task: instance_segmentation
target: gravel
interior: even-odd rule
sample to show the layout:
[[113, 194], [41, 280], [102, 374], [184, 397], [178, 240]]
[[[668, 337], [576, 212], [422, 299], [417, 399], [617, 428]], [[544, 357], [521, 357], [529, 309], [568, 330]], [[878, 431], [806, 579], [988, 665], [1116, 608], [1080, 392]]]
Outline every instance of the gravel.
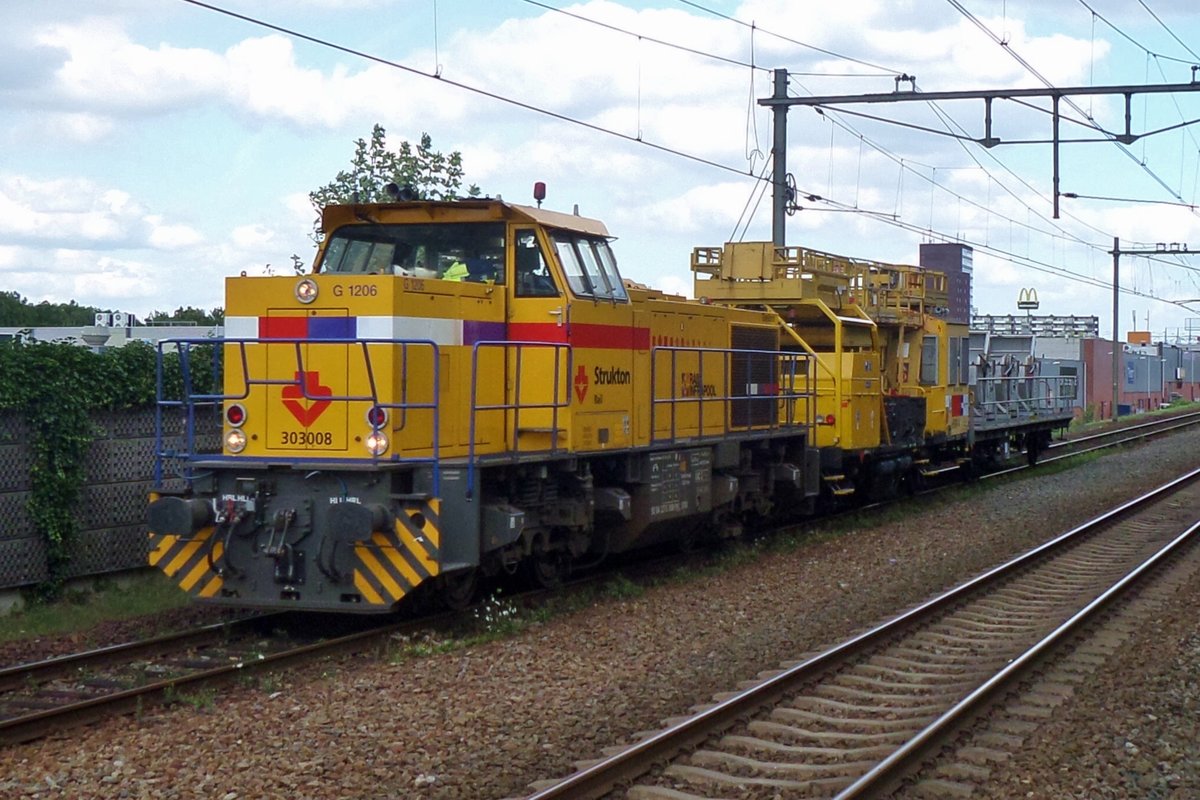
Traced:
[[162, 612], [156, 615], [104, 622], [69, 634], [40, 636], [0, 643], [0, 666], [28, 663], [162, 634], [229, 620], [246, 615], [230, 609], [194, 605]]
[[[906, 504], [883, 520], [807, 538], [787, 553], [765, 548], [756, 560], [741, 560], [724, 571], [661, 583], [631, 597], [603, 599], [585, 609], [533, 625], [514, 637], [433, 655], [362, 656], [313, 664], [179, 703], [0, 752], [0, 798], [54, 798], [498, 798], [525, 794], [531, 781], [570, 773], [576, 760], [596, 758], [603, 748], [628, 741], [745, 680], [895, 614], [1196, 464], [1200, 433], [1186, 433], [1119, 452], [1039, 480], [1009, 479], [959, 492], [956, 498]], [[1200, 701], [1196, 669], [1200, 660], [1200, 587], [1190, 587], [1178, 605], [1120, 649], [1095, 678], [1095, 691], [1081, 691], [994, 776], [995, 797], [1200, 797], [1200, 756], [1192, 726]], [[1073, 783], [1077, 771], [1064, 769], [1083, 752], [1105, 768], [1101, 782]]]

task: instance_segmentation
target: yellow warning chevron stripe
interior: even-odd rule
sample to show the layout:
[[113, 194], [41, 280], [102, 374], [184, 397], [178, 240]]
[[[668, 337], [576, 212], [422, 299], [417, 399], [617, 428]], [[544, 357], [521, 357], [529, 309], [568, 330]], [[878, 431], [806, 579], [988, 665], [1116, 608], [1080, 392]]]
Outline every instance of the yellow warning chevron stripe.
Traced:
[[414, 587], [422, 582], [422, 577], [417, 573], [399, 550], [395, 547], [395, 543], [377, 531], [372, 537], [372, 541], [379, 546], [378, 552], [406, 579], [409, 586]]
[[360, 594], [373, 604], [380, 605], [384, 604], [384, 599], [371, 585], [361, 571], [356, 569], [354, 572], [354, 583]]
[[363, 565], [381, 584], [384, 590], [390, 594], [392, 601], [398, 600], [405, 595], [405, 591], [393, 577], [388, 569], [376, 559], [375, 555], [366, 546], [359, 546], [355, 548], [356, 554]]

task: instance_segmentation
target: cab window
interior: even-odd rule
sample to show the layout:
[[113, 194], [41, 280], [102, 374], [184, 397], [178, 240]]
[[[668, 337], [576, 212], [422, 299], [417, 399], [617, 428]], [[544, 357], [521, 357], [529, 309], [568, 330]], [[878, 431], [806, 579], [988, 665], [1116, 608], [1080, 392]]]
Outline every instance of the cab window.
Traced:
[[515, 295], [519, 297], [558, 297], [559, 292], [537, 239], [535, 231], [531, 229], [523, 229], [516, 231], [514, 238], [515, 282]]
[[627, 297], [612, 253], [607, 241], [598, 237], [589, 237], [558, 230], [553, 235], [554, 244], [572, 293], [580, 297], [626, 301]]
[[334, 231], [326, 246], [317, 272], [336, 273], [389, 274], [435, 279], [498, 283], [504, 283], [505, 227], [503, 223], [393, 224], [369, 224], [344, 226]]
[[613, 295], [606, 276], [601, 271], [598, 259], [590, 242], [586, 240], [577, 240], [576, 245], [585, 272], [593, 288], [594, 295], [599, 298], [608, 298]]
[[607, 277], [614, 298], [626, 300], [627, 296], [623, 282], [617, 269], [615, 257], [607, 241], [603, 240], [594, 240], [593, 245], [598, 255], [601, 268]]
[[585, 274], [572, 240], [568, 235], [557, 233], [554, 236], [554, 243], [569, 286], [573, 294], [577, 296], [593, 296], [593, 287]]

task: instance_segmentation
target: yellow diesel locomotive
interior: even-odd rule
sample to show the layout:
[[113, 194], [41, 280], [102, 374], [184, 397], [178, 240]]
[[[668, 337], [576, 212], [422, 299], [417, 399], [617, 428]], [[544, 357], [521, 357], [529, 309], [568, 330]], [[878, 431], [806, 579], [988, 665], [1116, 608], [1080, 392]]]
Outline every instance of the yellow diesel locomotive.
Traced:
[[[311, 275], [227, 278], [222, 390], [159, 398], [159, 414], [180, 412], [191, 422], [206, 405], [221, 409], [220, 449], [202, 453], [190, 424], [183, 448], [157, 446], [161, 480], [148, 509], [152, 563], [201, 601], [247, 607], [363, 612], [389, 612], [410, 595], [433, 592], [453, 606], [468, 602], [480, 577], [525, 570], [538, 583], [552, 586], [580, 564], [663, 541], [739, 535], [748, 521], [895, 490], [904, 482], [961, 465], [1015, 443], [1033, 448], [1071, 418], [1060, 386], [1051, 397], [1032, 385], [1004, 393], [1003, 413], [975, 414], [966, 330], [937, 316], [938, 274], [752, 242], [695, 250], [695, 302], [623, 281], [601, 221], [488, 199], [329, 206], [322, 217], [326, 235]], [[195, 341], [175, 340], [186, 369]]]

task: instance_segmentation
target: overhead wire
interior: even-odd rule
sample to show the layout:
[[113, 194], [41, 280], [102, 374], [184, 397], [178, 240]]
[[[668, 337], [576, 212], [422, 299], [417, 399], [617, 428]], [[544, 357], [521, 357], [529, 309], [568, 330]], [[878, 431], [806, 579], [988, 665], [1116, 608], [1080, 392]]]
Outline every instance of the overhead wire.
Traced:
[[[999, 37], [981, 20], [963, 6], [959, 0], [946, 0], [949, 4], [961, 13], [971, 22], [1049, 89], [1057, 88], [1030, 63], [1012, 48], [1010, 44]], [[1182, 197], [1175, 192], [1158, 174], [1120, 142], [1114, 138], [1109, 140], [1123, 153], [1169, 193], [1182, 201]], [[1082, 115], [1088, 115], [1075, 101], [1068, 97], [1063, 97], [1064, 102]]]
[[[824, 54], [880, 69], [885, 70], [890, 74], [897, 74], [897, 70], [843, 54], [821, 48], [772, 32], [753, 23], [749, 23], [727, 14], [717, 11], [692, 0], [678, 0], [683, 4], [741, 26], [749, 28], [753, 31], [762, 33]], [[863, 136], [863, 134], [852, 126], [844, 124], [840, 125], [850, 132], [860, 137], [860, 141], [865, 139], [872, 148], [894, 160], [904, 168], [903, 161], [888, 150]], [[1063, 120], [1099, 131], [1104, 132], [1095, 122], [1091, 121], [1078, 120], [1068, 115], [1062, 115]], [[1099, 246], [1091, 244], [1068, 232], [1060, 226], [1054, 225], [1064, 237], [1072, 239], [1087, 246], [1099, 249]], [[1024, 222], [999, 215], [1012, 223], [1046, 235], [1054, 235], [1047, 231], [1035, 228]], [[950, 136], [959, 139], [969, 139], [975, 142], [975, 137], [971, 137], [964, 134], [957, 136], [952, 133], [926, 128], [920, 128], [931, 133]], [[1043, 215], [1035, 211], [1023, 200], [996, 179], [999, 184], [1022, 205], [1029, 211], [1037, 214], [1044, 219]], [[971, 205], [978, 207], [978, 203], [958, 193], [950, 191], [961, 202], [964, 201]], [[914, 170], [913, 173], [926, 180], [930, 180], [932, 184], [945, 191], [949, 191], [934, 180]], [[995, 178], [977, 159], [973, 159], [978, 166], [991, 178]], [[1051, 113], [1032, 104], [1022, 102], [1021, 104], [1046, 113]], [[1094, 226], [1088, 226], [1100, 233], [1105, 233]], [[993, 157], [1003, 168], [1008, 169], [1003, 163]], [[852, 113], [840, 108], [838, 113]], [[1027, 183], [1027, 187], [1033, 189]], [[990, 209], [985, 209], [990, 213]]]
[[[972, 157], [983, 171], [1015, 199], [1029, 212], [1049, 223], [1055, 230], [1047, 230], [996, 211], [938, 182], [935, 167], [933, 178], [912, 168], [901, 158], [841, 121], [830, 117], [831, 123], [859, 137], [871, 147], [913, 174], [959, 201], [1007, 222], [1012, 226], [1050, 237], [1060, 237], [1098, 253], [1107, 253], [1104, 247], [1088, 241], [1055, 224], [1019, 197]], [[978, 242], [971, 238], [938, 230], [931, 223], [927, 226], [906, 222], [894, 215], [866, 212], [868, 216], [880, 219], [903, 230], [929, 235], [948, 241], [960, 241], [978, 249], [1038, 271], [1095, 286], [1111, 287], [1110, 283], [1072, 270], [1018, 254], [1013, 250], [993, 245], [988, 241]], [[1173, 267], [1180, 267], [1190, 272], [1200, 272], [1200, 268], [1187, 264], [1146, 255], [1147, 260], [1157, 261]], [[824, 201], [841, 206], [848, 211], [858, 210], [852, 205], [825, 196]], [[1121, 289], [1131, 294], [1161, 300], [1153, 295], [1132, 290]], [[1018, 176], [1014, 175], [1032, 191], [1037, 191]], [[1102, 234], [1108, 235], [1093, 226], [1088, 226]], [[1007, 170], [1007, 165], [997, 162]], [[939, 113], [945, 114], [944, 110], [938, 109]]]
[[[735, 66], [748, 67], [768, 74], [770, 69], [756, 66], [753, 61], [747, 62], [700, 49], [654, 37], [641, 33], [576, 12], [554, 6], [540, 0], [521, 0], [527, 4], [570, 17], [576, 20], [628, 36], [651, 42], [655, 44]], [[877, 73], [854, 72], [850, 73], [815, 72], [802, 74], [826, 77], [872, 77], [891, 76], [893, 72]], [[748, 27], [754, 30], [752, 22]], [[847, 60], [855, 61], [848, 57], [843, 57]]]
[[[767, 35], [772, 35], [778, 38], [808, 47], [812, 47], [806, 43], [798, 42], [787, 37], [781, 36], [763, 28], [757, 26], [752, 23], [748, 23], [726, 14], [711, 9], [693, 0], [679, 0], [681, 3], [745, 27], [750, 27]], [[865, 140], [875, 150], [886, 155], [901, 165], [902, 170], [905, 166], [902, 160], [889, 151], [863, 136], [861, 132], [846, 123], [838, 123], [839, 125], [855, 135], [860, 137], [860, 143]], [[1035, 213], [1041, 218], [1049, 222], [1041, 213], [1033, 209], [1028, 203], [1021, 199], [1000, 181], [993, 176], [979, 161], [972, 156], [972, 158], [975, 162], [991, 179], [995, 179], [999, 185], [1023, 206], [1026, 208], [1027, 212]], [[1097, 251], [1103, 251], [1100, 246], [1089, 242], [1069, 232], [1061, 226], [1051, 222], [1051, 225], [1066, 239], [1070, 239], [1084, 246]], [[953, 196], [959, 199], [960, 203], [964, 201], [973, 206], [979, 207], [978, 203], [970, 199], [959, 193], [951, 191], [936, 182], [936, 178], [931, 179], [917, 171], [913, 170], [914, 173], [923, 179], [931, 181], [931, 185], [946, 191]], [[1065, 114], [1060, 116], [1061, 119], [1070, 122], [1099, 131], [1111, 137], [1111, 136], [1093, 121], [1082, 121]], [[1053, 236], [1053, 233], [1032, 226], [1027, 222], [1022, 222], [1003, 215], [998, 215], [1011, 223], [1044, 235]], [[959, 140], [961, 147], [963, 139], [970, 139], [975, 142], [975, 138], [964, 135], [956, 136], [950, 133], [928, 129], [931, 133], [938, 133], [944, 135], [949, 135]], [[1071, 214], [1073, 219], [1085, 225], [1098, 233], [1105, 234], [1105, 232]], [[812, 49], [841, 58], [847, 58], [844, 54], [840, 54], [813, 47]], [[1021, 104], [1048, 114], [1051, 112], [1032, 104], [1022, 102]], [[1001, 161], [993, 155], [993, 159], [1011, 174], [1015, 174]], [[1064, 277], [1074, 276], [1077, 278], [1086, 278], [1070, 271], [1066, 269]], [[1076, 107], [1076, 110], [1085, 117], [1089, 116], [1080, 108]], [[880, 216], [886, 218], [888, 215], [882, 215], [877, 212], [869, 212], [873, 216]], [[938, 113], [952, 119], [948, 114], [939, 108]], [[855, 59], [849, 56], [849, 60], [859, 63], [870, 63]], [[1034, 188], [1022, 179], [1027, 188], [1033, 189]], [[1187, 265], [1165, 262], [1174, 265], [1187, 267]], [[1038, 74], [1030, 65], [1029, 68], [1032, 73]], [[835, 202], [828, 198], [821, 198], [827, 202]], [[989, 213], [995, 213], [988, 209], [983, 209]], [[931, 103], [930, 105], [935, 107], [939, 104]], [[871, 65], [884, 69], [889, 69], [875, 65]], [[845, 112], [845, 109], [839, 109], [839, 112]], [[854, 210], [853, 206], [846, 210]], [[796, 81], [796, 85], [803, 87]], [[831, 118], [831, 123], [836, 121]], [[896, 70], [889, 70], [894, 73]], [[1017, 254], [1010, 254], [1015, 257]]]
[[[1057, 229], [1066, 237], [1074, 239], [1082, 243], [1083, 241], [1047, 218], [1041, 212], [1031, 208], [1028, 203], [1006, 186], [987, 169], [963, 144], [963, 140], [977, 141], [976, 137], [969, 136], [961, 125], [946, 111], [937, 102], [930, 102], [930, 106], [940, 117], [944, 117], [943, 124], [948, 120], [954, 123], [961, 133], [957, 136], [950, 134], [953, 138], [957, 138], [966, 153], [990, 178], [995, 180], [1010, 196], [1029, 211], [1034, 213]], [[995, 154], [988, 150], [988, 155], [996, 164], [1018, 180], [1028, 189], [1049, 202], [1042, 193], [1014, 172]], [[1060, 120], [1080, 125], [1101, 132], [1107, 133], [1093, 121], [1085, 121], [1076, 119], [1068, 114], [1060, 114]], [[1068, 212], [1068, 216], [1077, 222], [1102, 235], [1110, 236], [1105, 232], [1075, 215]], [[1046, 114], [1051, 114], [1050, 110], [1042, 108], [1034, 104], [1017, 99], [1012, 100], [1018, 104]], [[876, 150], [887, 155], [899, 163], [900, 159], [880, 145], [875, 145]], [[946, 133], [932, 129], [921, 128], [935, 134], [946, 135]], [[857, 135], [859, 131], [848, 123], [846, 128]], [[849, 112], [845, 109], [838, 109], [837, 114], [858, 113], [860, 112]], [[814, 94], [798, 82], [794, 83], [809, 94]], [[924, 179], [929, 180], [926, 176], [913, 172]], [[732, 21], [745, 25], [742, 21], [734, 19]], [[828, 113], [833, 113], [831, 109], [824, 109]], [[1009, 220], [1018, 224], [1024, 224], [1014, 220]], [[689, 1], [689, 5], [698, 5]], [[1200, 167], [1198, 167], [1198, 175], [1200, 175]], [[1079, 113], [1083, 113], [1081, 108]]]
[[1086, 0], [1078, 0], [1092, 15], [1094, 19], [1098, 19], [1119, 35], [1144, 52], [1149, 55], [1183, 64], [1192, 64], [1193, 62], [1156, 52], [1144, 45], [1092, 7]]
[[[792, 44], [842, 60], [883, 71], [886, 76], [899, 75], [901, 71], [896, 70], [808, 43], [777, 33], [759, 28], [762, 32], [775, 38]], [[682, 4], [741, 26], [750, 28], [751, 24], [732, 16], [703, 5], [693, 0], [677, 0]], [[814, 75], [824, 75], [827, 73], [814, 73]]]
[[[1183, 128], [1186, 132], [1191, 140], [1197, 157], [1198, 164], [1200, 164], [1200, 143], [1191, 127], [1184, 125]], [[1185, 120], [1185, 116], [1177, 98], [1172, 94], [1171, 99], [1181, 120]], [[1159, 70], [1161, 75], [1165, 78], [1161, 65], [1156, 58], [1155, 65]], [[1182, 174], [1183, 160], [1181, 157], [1181, 191], [1183, 181]], [[1196, 190], [1193, 186], [1192, 197], [1196, 198]]]
[[[1065, 278], [1098, 288], [1111, 290], [1112, 284], [1101, 279], [1080, 273], [988, 244], [967, 238], [957, 238], [940, 231], [932, 231], [925, 227], [899, 219], [893, 219], [888, 215], [869, 214], [868, 216], [896, 228], [923, 235], [936, 234], [936, 238], [951, 242], [958, 242], [970, 245], [974, 249], [1000, 257], [1013, 263], [1043, 273]], [[1119, 290], [1123, 293], [1164, 302], [1169, 301], [1141, 291], [1122, 286]], [[846, 208], [852, 212], [856, 209]]]
[[[936, 179], [936, 167], [901, 157], [869, 137], [864, 138], [869, 147], [908, 171], [954, 197], [1013, 224], [1046, 235], [1056, 235], [1050, 231], [1032, 227], [1028, 223], [998, 213], [989, 206], [985, 207], [940, 183]], [[983, 165], [962, 142], [973, 137], [965, 136], [958, 137], [964, 151], [977, 167], [998, 184], [1012, 199], [1056, 230], [1057, 234], [1091, 247], [1098, 247], [1073, 234], [1034, 208]], [[822, 115], [834, 125], [856, 136], [863, 136], [862, 132], [850, 124], [839, 119], [841, 109], [835, 114], [829, 109], [822, 109]], [[987, 151], [993, 160], [1037, 196], [1049, 202], [1038, 190], [1014, 172], [991, 152]], [[961, 129], [960, 125], [936, 103], [929, 103], [939, 117], [952, 122]], [[932, 179], [910, 165], [915, 163], [935, 171], [935, 175]], [[1102, 235], [1111, 236], [1105, 232], [1070, 214], [1074, 219]]]
[[[444, 77], [439, 70], [433, 73], [278, 25], [200, 0], [182, 0], [182, 2], [304, 41], [422, 77], [430, 79], [528, 111], [633, 143], [637, 143], [655, 150], [741, 176], [751, 178], [764, 187], [770, 183], [766, 178], [766, 171], [761, 175], [680, 150], [643, 139], [477, 87]], [[877, 218], [902, 229], [931, 234], [936, 233], [893, 218], [886, 213], [852, 207], [826, 197], [799, 191], [810, 200], [829, 206], [828, 210], [842, 210]], [[1088, 283], [1095, 282], [1093, 278], [983, 244], [972, 243], [987, 252], [992, 252], [1029, 267]], [[842, 55], [760, 29], [759, 31], [838, 58]], [[745, 26], [741, 21], [713, 11], [689, 0], [679, 1]], [[887, 69], [858, 59], [845, 57], [850, 61], [879, 69]], [[950, 240], [954, 238], [939, 231], [937, 235]], [[740, 66], [751, 66], [741, 62]]]
[[1161, 18], [1148, 6], [1144, 0], [1138, 0], [1139, 4], [1164, 28], [1171, 37], [1196, 59], [1200, 62], [1200, 55], [1176, 35], [1172, 29], [1163, 22]]
[[742, 61], [684, 45], [671, 42], [631, 31], [625, 28], [565, 9], [556, 7], [538, 0], [521, 0], [525, 3], [618, 33], [663, 46], [732, 65], [751, 68], [769, 72], [766, 68], [755, 67], [753, 63]]
[[[1089, 242], [1069, 232], [1044, 215], [1042, 212], [1021, 200], [1018, 196], [996, 178], [1002, 188], [1025, 207], [1027, 212], [1031, 212], [1056, 229], [1063, 237], [1099, 252], [1109, 252], [1106, 247]], [[984, 150], [998, 164], [1030, 191], [1047, 202], [1050, 201], [1042, 193], [996, 158], [990, 150]], [[1069, 217], [1078, 223], [1110, 239], [1112, 234], [1102, 230], [1070, 212], [1063, 212]], [[1194, 266], [1181, 262], [1155, 258], [1152, 259], [1171, 266], [1178, 266], [1190, 271], [1200, 271]], [[948, 124], [953, 124], [960, 127], [958, 122], [951, 117], [935, 103], [930, 103], [936, 113], [945, 115]], [[960, 142], [967, 156], [978, 164], [980, 163], [972, 151]], [[1137, 201], [1141, 202], [1155, 202], [1163, 204], [1189, 206], [1185, 203], [1176, 203], [1169, 201]], [[1154, 243], [1131, 240], [1131, 243], [1144, 246], [1150, 246]], [[1088, 196], [1070, 193], [1065, 196], [1077, 196], [1084, 199]], [[1054, 235], [1047, 231], [1037, 231], [1046, 235]]]
[[[944, 126], [949, 119], [961, 133], [957, 138], [964, 151], [989, 178], [996, 181], [1013, 200], [1059, 231], [1062, 236], [1095, 249], [1101, 248], [1078, 237], [1030, 206], [1028, 202], [1007, 186], [980, 162], [963, 143], [964, 140], [978, 141], [975, 137], [967, 135], [965, 129], [946, 111], [937, 102], [930, 102], [929, 105], [943, 121]], [[995, 163], [1037, 196], [1049, 203], [1049, 199], [1022, 177], [1018, 175], [991, 151], [987, 150], [987, 154]], [[822, 113], [826, 118], [855, 135], [862, 135], [858, 129], [846, 122], [835, 122], [838, 116], [848, 112], [844, 109], [825, 108]], [[904, 167], [905, 161], [885, 147], [868, 138], [867, 142], [878, 152]], [[966, 199], [936, 181], [936, 175], [932, 179], [916, 170], [909, 169], [912, 173], [961, 199]], [[1099, 234], [1111, 238], [1110, 234], [1068, 212], [1067, 216]], [[789, 79], [789, 83], [793, 84], [809, 95], [814, 94], [798, 81]], [[1026, 223], [1001, 215], [997, 215], [1013, 224], [1025, 227]], [[1072, 122], [1098, 129], [1094, 124], [1068, 118]], [[1038, 231], [1043, 234], [1052, 235], [1045, 231]], [[988, 214], [996, 213], [988, 208]], [[931, 131], [944, 135], [942, 131]], [[977, 204], [967, 198], [968, 203]], [[1036, 106], [1030, 106], [1040, 111]]]
[[[732, 232], [729, 241], [741, 241], [747, 232], [755, 214], [771, 182], [765, 178], [771, 168], [772, 162], [771, 156], [768, 155], [764, 163], [761, 175], [749, 194]], [[738, 232], [740, 227], [742, 233]]]
[[[1145, 53], [1148, 61], [1153, 61], [1164, 83], [1169, 82], [1162, 64], [1164, 60], [1182, 64], [1193, 65], [1197, 62], [1178, 58], [1154, 51], [1094, 9], [1086, 0], [1078, 0], [1092, 15], [1094, 19], [1099, 19], [1120, 36]], [[1177, 37], [1174, 33], [1145, 3], [1140, 1], [1144, 9], [1178, 42], [1199, 61], [1200, 56]], [[1186, 129], [1200, 156], [1200, 145], [1191, 129], [1187, 127], [1186, 118], [1177, 98], [1173, 93], [1169, 95], [1183, 124]]]
[[538, 106], [448, 78], [440, 73], [429, 73], [420, 69], [278, 25], [199, 0], [180, 0], [185, 3], [271, 30], [323, 47], [429, 79], [509, 105], [610, 136], [744, 177], [754, 178], [753, 172], [718, 162], [708, 158], [676, 149], [558, 112]]

